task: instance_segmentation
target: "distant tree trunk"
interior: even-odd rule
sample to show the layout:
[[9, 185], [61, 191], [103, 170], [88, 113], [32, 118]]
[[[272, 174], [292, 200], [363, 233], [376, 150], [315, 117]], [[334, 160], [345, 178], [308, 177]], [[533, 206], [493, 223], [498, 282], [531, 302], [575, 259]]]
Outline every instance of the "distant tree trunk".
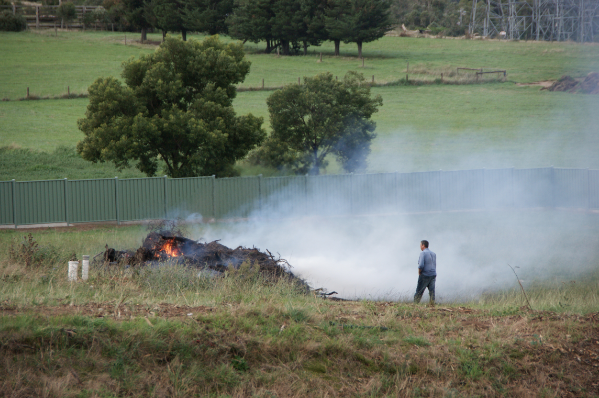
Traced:
[[272, 51], [272, 43], [270, 39], [267, 39], [266, 42], [266, 46], [265, 53], [268, 54]]
[[145, 27], [141, 29], [141, 43], [144, 43], [147, 39], [147, 27], [146, 29]]
[[186, 30], [182, 30], [182, 40], [185, 41], [186, 41], [187, 37], [187, 32]]
[[340, 40], [334, 40], [335, 54], [335, 56], [339, 56], [340, 52]]
[[164, 42], [167, 34], [167, 30], [164, 30], [163, 28], [162, 33], [162, 42]]
[[314, 163], [312, 168], [309, 173], [311, 174], [309, 175], [319, 175], [319, 166], [318, 155], [318, 151], [317, 149], [313, 149], [313, 155]]
[[303, 43], [303, 55], [306, 56], [308, 52], [308, 45], [307, 41], [304, 40]]
[[358, 51], [358, 58], [361, 59], [362, 57], [362, 41], [357, 41]]
[[289, 55], [289, 41], [287, 40], [282, 40], [280, 41], [281, 45], [282, 54], [285, 55]]

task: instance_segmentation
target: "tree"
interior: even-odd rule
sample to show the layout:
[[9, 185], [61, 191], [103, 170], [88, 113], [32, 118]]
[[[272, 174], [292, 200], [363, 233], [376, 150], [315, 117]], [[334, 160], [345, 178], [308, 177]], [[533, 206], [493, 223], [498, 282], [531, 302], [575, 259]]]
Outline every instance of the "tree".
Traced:
[[329, 23], [330, 35], [345, 42], [356, 42], [358, 49], [358, 57], [362, 59], [362, 43], [376, 40], [384, 36], [391, 26], [390, 12], [389, 12], [391, 4], [389, 0], [336, 0], [340, 3], [346, 3], [341, 5], [346, 10], [333, 20], [329, 18]]
[[183, 18], [190, 30], [201, 32], [206, 32], [212, 35], [222, 33], [228, 33], [228, 27], [226, 23], [226, 18], [233, 12], [234, 4], [234, 0], [187, 0]]
[[76, 6], [71, 2], [63, 2], [57, 9], [57, 17], [61, 19], [61, 26], [66, 25], [68, 30], [68, 23], [77, 17]]
[[349, 25], [346, 21], [346, 14], [349, 10], [350, 6], [349, 0], [329, 0], [328, 6], [326, 10], [325, 24], [325, 28], [327, 32], [328, 38], [334, 42], [334, 52], [335, 56], [339, 56], [340, 52], [340, 42], [352, 33], [348, 31]]
[[186, 177], [204, 175], [235, 176], [234, 163], [263, 141], [266, 135], [262, 127], [262, 119], [252, 115], [236, 116], [232, 104], [236, 91], [235, 84], [242, 82], [249, 71], [250, 62], [245, 59], [242, 46], [234, 43], [224, 45], [215, 35], [201, 42], [167, 38], [154, 53], [126, 61], [123, 65], [124, 84], [112, 77], [97, 79], [89, 88], [89, 104], [84, 118], [78, 121], [79, 128], [86, 136], [78, 143], [77, 149], [84, 159], [94, 162], [113, 162], [120, 170], [133, 161], [138, 169], [150, 176], [154, 176], [162, 163], [166, 174], [172, 177]]
[[185, 4], [183, 0], [152, 0], [146, 3], [145, 17], [154, 26], [161, 29], [163, 32], [163, 39], [165, 38], [166, 32], [171, 31], [181, 32], [183, 41], [186, 41], [188, 28], [185, 18]]
[[304, 85], [289, 85], [273, 93], [267, 100], [272, 130], [271, 136], [255, 156], [264, 164], [278, 168], [287, 167], [299, 173], [319, 174], [320, 170], [327, 166], [327, 155], [334, 155], [346, 171], [351, 172], [365, 169], [366, 158], [370, 151], [370, 142], [376, 136], [374, 132], [376, 125], [370, 118], [382, 104], [381, 96], [370, 97], [370, 85], [364, 83], [364, 76], [355, 72], [348, 72], [342, 82], [338, 81], [329, 73], [320, 74], [314, 77], [304, 77]]
[[145, 4], [144, 0], [120, 0], [120, 6], [123, 10], [125, 19], [130, 26], [141, 31], [141, 42], [144, 43], [147, 39], [147, 30], [152, 27], [152, 26], [146, 17]]
[[274, 15], [273, 6], [276, 0], [236, 0], [234, 13], [227, 19], [229, 33], [232, 38], [257, 43], [263, 40], [266, 41], [266, 53], [270, 53], [274, 47], [274, 38], [272, 34], [271, 26]]

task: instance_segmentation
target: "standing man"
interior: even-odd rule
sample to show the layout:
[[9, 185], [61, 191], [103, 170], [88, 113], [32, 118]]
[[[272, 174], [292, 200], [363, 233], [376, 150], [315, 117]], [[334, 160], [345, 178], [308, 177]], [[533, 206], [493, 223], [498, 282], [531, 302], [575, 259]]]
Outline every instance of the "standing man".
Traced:
[[435, 297], [436, 265], [436, 254], [428, 249], [429, 243], [427, 240], [422, 240], [420, 245], [421, 251], [418, 262], [418, 271], [419, 275], [417, 288], [414, 297], [414, 303], [418, 305], [426, 288], [429, 289], [430, 305], [434, 307]]

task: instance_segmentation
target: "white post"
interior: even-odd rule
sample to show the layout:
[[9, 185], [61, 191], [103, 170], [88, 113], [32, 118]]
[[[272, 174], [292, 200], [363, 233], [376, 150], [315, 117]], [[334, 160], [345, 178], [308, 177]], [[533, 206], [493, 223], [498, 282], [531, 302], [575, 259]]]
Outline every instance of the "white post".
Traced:
[[68, 264], [68, 281], [72, 282], [76, 282], [77, 280], [78, 268], [79, 262], [77, 261], [69, 261]]
[[89, 274], [89, 260], [90, 256], [88, 255], [83, 255], [82, 266], [82, 280], [84, 280], [84, 281], [88, 280]]

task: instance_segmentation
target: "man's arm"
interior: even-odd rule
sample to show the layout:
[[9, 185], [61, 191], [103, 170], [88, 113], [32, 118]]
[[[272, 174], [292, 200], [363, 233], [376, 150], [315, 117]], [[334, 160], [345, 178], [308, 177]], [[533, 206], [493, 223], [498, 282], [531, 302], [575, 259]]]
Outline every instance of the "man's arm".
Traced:
[[424, 254], [422, 251], [419, 256], [418, 265], [418, 274], [421, 275], [423, 271], [424, 265]]

